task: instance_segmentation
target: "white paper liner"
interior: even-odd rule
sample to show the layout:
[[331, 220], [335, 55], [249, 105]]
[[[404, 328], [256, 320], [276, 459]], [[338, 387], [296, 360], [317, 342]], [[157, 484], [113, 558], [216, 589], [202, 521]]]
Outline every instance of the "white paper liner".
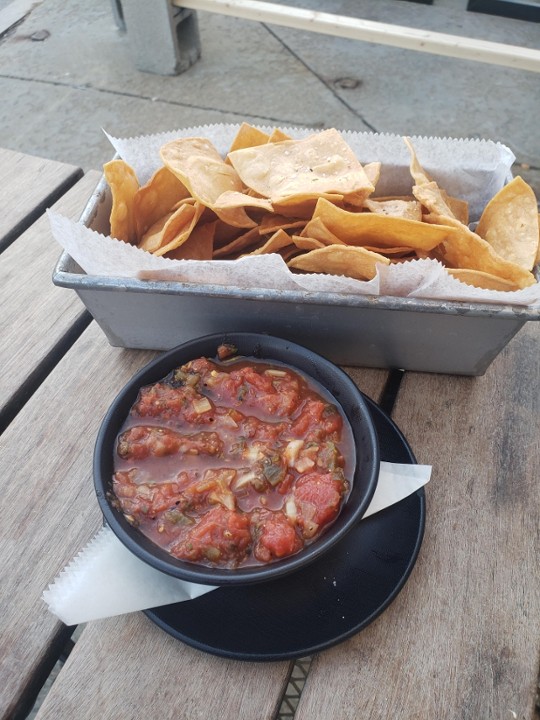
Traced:
[[[232, 261], [201, 261], [161, 258], [96, 232], [48, 210], [53, 236], [87, 274], [94, 277], [136, 278], [146, 280], [192, 283], [199, 285], [219, 285], [242, 289], [267, 289], [423, 298], [540, 307], [540, 283], [524, 289], [511, 292], [493, 291], [472, 287], [448, 275], [441, 263], [431, 260], [417, 260], [391, 266], [379, 265], [376, 277], [368, 282], [327, 274], [293, 274], [279, 255], [256, 256]], [[477, 220], [488, 201], [511, 177], [511, 169], [515, 156], [505, 145], [487, 140], [433, 138], [413, 138], [420, 162], [448, 193], [469, 201], [471, 220]], [[376, 196], [410, 194], [412, 185], [408, 151], [400, 135], [343, 132], [344, 137], [362, 163], [377, 161], [382, 163], [381, 177], [377, 185]], [[164, 143], [179, 137], [202, 136], [208, 138], [224, 156], [240, 125], [207, 125], [148, 136], [121, 139], [107, 135], [118, 155], [133, 167], [141, 184], [147, 181], [155, 170], [162, 165], [158, 151]], [[284, 128], [286, 132], [297, 139], [316, 131], [310, 129]]]
[[[44, 591], [43, 598], [50, 611], [68, 626], [192, 599], [211, 591], [215, 587], [186, 582], [160, 572], [140, 560], [127, 549], [108, 527], [104, 527], [66, 567]], [[377, 487], [364, 518], [404, 499], [427, 483], [431, 476], [431, 466], [425, 465], [397, 464], [381, 461]]]

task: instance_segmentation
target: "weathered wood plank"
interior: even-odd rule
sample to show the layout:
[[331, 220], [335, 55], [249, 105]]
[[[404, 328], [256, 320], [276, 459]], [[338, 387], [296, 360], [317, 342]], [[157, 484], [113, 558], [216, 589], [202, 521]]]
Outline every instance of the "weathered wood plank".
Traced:
[[34, 223], [36, 219], [82, 177], [83, 171], [75, 166], [19, 153], [8, 149], [0, 148], [0, 185], [2, 192], [0, 199], [0, 253], [23, 232]]
[[[0, 335], [3, 341], [0, 347], [0, 430], [5, 425], [31, 392], [33, 387], [56, 360], [58, 353], [63, 352], [62, 343], [76, 324], [80, 324], [86, 315], [83, 305], [74, 292], [54, 286], [51, 278], [53, 269], [62, 249], [51, 236], [48, 220], [44, 215], [0, 256], [0, 290], [3, 310], [0, 314]], [[55, 210], [67, 216], [77, 218], [99, 179], [99, 173], [91, 171], [55, 204]]]
[[215, 657], [191, 648], [163, 633], [140, 613], [92, 623], [84, 631], [39, 711], [36, 720], [56, 720], [61, 717], [75, 717], [81, 720], [94, 719], [99, 712], [109, 720], [123, 720], [127, 718], [158, 717], [162, 720], [192, 720], [196, 718], [219, 718], [223, 720], [266, 720], [275, 717], [290, 671], [290, 662], [258, 663], [242, 662]]
[[92, 323], [0, 437], [0, 566], [2, 570], [2, 591], [0, 595], [0, 718], [11, 718], [18, 707], [25, 703], [27, 689], [33, 687], [33, 678], [47, 661], [50, 648], [63, 631], [63, 626], [47, 609], [41, 598], [42, 592], [56, 575], [100, 527], [101, 517], [94, 494], [91, 471], [93, 446], [99, 425], [108, 405], [129, 377], [151, 358], [153, 354], [111, 348], [96, 324]]
[[482, 720], [532, 717], [540, 651], [540, 476], [539, 400], [540, 360], [538, 346], [540, 327], [531, 323], [522, 330], [481, 379], [407, 373], [399, 393], [394, 418], [409, 440], [420, 462], [433, 464], [433, 478], [427, 489], [427, 527], [420, 557], [406, 587], [390, 607], [375, 623], [346, 643], [318, 656], [313, 663], [295, 720], [317, 717], [387, 719], [436, 718], [440, 720]]
[[353, 367], [344, 367], [343, 369], [351, 378], [361, 390], [365, 394], [376, 402], [380, 401], [379, 400], [389, 375], [388, 370], [369, 369]]

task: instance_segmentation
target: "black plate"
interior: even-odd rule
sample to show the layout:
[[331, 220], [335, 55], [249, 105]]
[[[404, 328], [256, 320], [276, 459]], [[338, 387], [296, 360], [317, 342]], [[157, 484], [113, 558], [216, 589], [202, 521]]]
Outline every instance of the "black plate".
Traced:
[[[221, 587], [193, 600], [148, 610], [146, 615], [169, 634], [198, 649], [217, 655], [241, 660], [270, 661], [303, 657], [333, 646], [365, 628], [392, 602], [404, 585], [415, 563], [422, 541], [425, 523], [425, 494], [423, 488], [404, 500], [362, 521], [339, 543], [322, 557], [303, 569], [280, 579], [254, 585]], [[406, 440], [391, 419], [373, 402], [366, 398], [376, 426], [383, 461], [415, 464], [415, 458]]]

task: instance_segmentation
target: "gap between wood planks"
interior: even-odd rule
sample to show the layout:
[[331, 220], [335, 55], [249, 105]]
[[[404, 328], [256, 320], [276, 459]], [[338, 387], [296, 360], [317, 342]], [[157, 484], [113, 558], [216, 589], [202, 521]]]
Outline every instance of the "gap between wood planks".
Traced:
[[37, 367], [33, 370], [0, 412], [0, 436], [21, 410], [50, 373], [91, 323], [93, 317], [85, 310], [69, 329], [51, 349]]

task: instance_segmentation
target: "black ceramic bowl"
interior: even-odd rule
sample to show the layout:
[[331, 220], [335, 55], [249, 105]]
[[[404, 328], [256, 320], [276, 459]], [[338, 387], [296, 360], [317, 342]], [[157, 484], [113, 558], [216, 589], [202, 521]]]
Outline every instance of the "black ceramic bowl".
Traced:
[[[369, 504], [376, 487], [379, 469], [379, 448], [375, 429], [366, 403], [357, 387], [343, 371], [324, 358], [305, 348], [280, 338], [254, 333], [228, 333], [207, 336], [190, 341], [161, 355], [136, 374], [114, 400], [103, 421], [97, 438], [94, 455], [94, 479], [96, 494], [106, 522], [125, 546], [141, 559], [158, 570], [187, 581], [210, 585], [243, 584], [267, 581], [299, 569], [316, 559], [341, 540], [362, 517]], [[162, 379], [174, 368], [198, 357], [215, 357], [217, 348], [222, 342], [236, 345], [239, 355], [263, 360], [284, 362], [304, 375], [312, 378], [329, 391], [348, 419], [352, 432], [356, 455], [355, 469], [350, 494], [337, 518], [320, 537], [296, 554], [270, 564], [233, 569], [213, 568], [177, 559], [151, 541], [129, 523], [112, 502], [113, 461], [116, 438], [141, 388]]]

